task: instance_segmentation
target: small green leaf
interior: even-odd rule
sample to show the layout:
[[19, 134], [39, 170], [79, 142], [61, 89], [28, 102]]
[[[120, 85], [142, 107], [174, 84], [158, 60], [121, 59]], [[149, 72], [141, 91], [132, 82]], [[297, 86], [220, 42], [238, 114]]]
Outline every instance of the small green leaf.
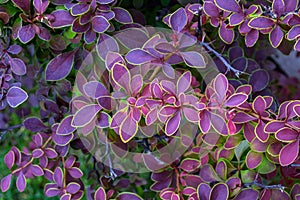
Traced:
[[271, 162], [264, 156], [262, 161], [258, 167], [258, 169], [257, 167], [258, 173], [263, 174], [267, 174], [273, 172], [276, 168], [275, 164]]
[[72, 31], [72, 27], [68, 28], [68, 29], [64, 34], [65, 37], [69, 39], [73, 39], [76, 35], [76, 33]]

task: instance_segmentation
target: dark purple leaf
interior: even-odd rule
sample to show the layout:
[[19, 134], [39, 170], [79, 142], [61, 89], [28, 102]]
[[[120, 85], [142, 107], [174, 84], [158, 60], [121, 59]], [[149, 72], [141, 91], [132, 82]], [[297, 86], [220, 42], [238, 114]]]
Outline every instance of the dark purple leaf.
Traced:
[[244, 189], [242, 190], [241, 190], [237, 196], [236, 196], [234, 200], [247, 200], [251, 199], [253, 200], [257, 200], [259, 196], [259, 194], [256, 190], [250, 189]]
[[249, 80], [249, 84], [253, 85], [252, 86], [253, 92], [258, 92], [266, 88], [269, 83], [269, 76], [267, 72], [264, 70], [260, 69], [255, 71], [250, 75]]
[[16, 86], [12, 86], [8, 91], [6, 96], [7, 100], [7, 103], [13, 108], [17, 107], [27, 100], [28, 96], [26, 92], [22, 89]]
[[126, 10], [120, 7], [114, 7], [113, 9], [112, 7], [112, 11], [115, 13], [115, 17], [114, 19], [120, 23], [124, 24], [133, 23], [133, 20], [129, 12]]
[[32, 1], [28, 0], [12, 0], [13, 3], [19, 8], [28, 14], [30, 13], [30, 2]]
[[273, 48], [277, 48], [281, 43], [283, 39], [284, 35], [283, 31], [281, 29], [277, 24], [271, 32], [270, 35], [270, 42], [273, 47]]
[[86, 3], [77, 3], [79, 4], [75, 4], [71, 9], [71, 14], [74, 16], [82, 15], [87, 12], [89, 11], [90, 7], [90, 5]]
[[33, 4], [35, 8], [38, 12], [39, 14], [43, 14], [46, 10], [49, 4], [49, 0], [33, 0]]
[[213, 199], [220, 200], [227, 200], [229, 196], [229, 190], [227, 185], [223, 183], [219, 183], [215, 185], [212, 189], [210, 195], [210, 199], [213, 200]]
[[25, 127], [27, 129], [33, 132], [37, 132], [45, 130], [47, 128], [39, 118], [33, 117], [29, 117], [31, 118], [26, 118], [23, 123], [23, 124]]
[[59, 55], [53, 59], [49, 62], [46, 68], [46, 80], [49, 81], [55, 81], [60, 80], [66, 77], [70, 72], [72, 68], [76, 51], [70, 51], [72, 52], [63, 53]]

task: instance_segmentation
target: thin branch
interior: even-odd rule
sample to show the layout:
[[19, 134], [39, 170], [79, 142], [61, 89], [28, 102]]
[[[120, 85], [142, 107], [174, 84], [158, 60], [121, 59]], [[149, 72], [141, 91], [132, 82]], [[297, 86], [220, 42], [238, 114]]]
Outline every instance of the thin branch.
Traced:
[[261, 183], [256, 182], [258, 181], [254, 181], [249, 183], [244, 183], [244, 186], [247, 187], [257, 186], [264, 189], [278, 189], [283, 192], [285, 188], [285, 187], [280, 184], [274, 185], [265, 185]]
[[207, 43], [199, 41], [199, 44], [203, 46], [209, 51], [214, 54], [217, 58], [219, 58], [222, 63], [226, 66], [227, 70], [228, 71], [232, 71], [235, 75], [235, 76], [239, 78], [239, 75], [242, 74], [246, 74], [245, 72], [238, 70], [232, 67], [224, 57], [219, 53], [215, 50]]

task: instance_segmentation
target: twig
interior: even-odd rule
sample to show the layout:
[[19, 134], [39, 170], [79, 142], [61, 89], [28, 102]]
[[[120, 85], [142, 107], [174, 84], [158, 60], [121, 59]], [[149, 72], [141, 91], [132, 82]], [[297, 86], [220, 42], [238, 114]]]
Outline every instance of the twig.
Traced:
[[110, 155], [110, 149], [108, 141], [108, 139], [106, 136], [106, 150], [105, 155], [107, 156], [109, 167], [110, 178], [113, 180], [117, 177], [117, 175], [114, 171], [113, 166], [112, 168], [112, 163]]
[[264, 189], [278, 189], [282, 192], [283, 192], [285, 187], [280, 184], [274, 185], [265, 185], [261, 183], [256, 182], [258, 181], [254, 181], [249, 183], [244, 183], [245, 188], [246, 187], [250, 187], [254, 185], [260, 187]]
[[235, 75], [235, 76], [239, 78], [239, 75], [242, 74], [246, 74], [245, 72], [238, 70], [232, 67], [226, 60], [222, 55], [215, 50], [207, 43], [199, 41], [199, 44], [203, 46], [209, 51], [213, 53], [217, 58], [219, 58], [222, 63], [226, 66], [227, 70], [228, 71], [232, 71]]
[[290, 167], [294, 167], [299, 168], [300, 166], [300, 164], [291, 164], [287, 166]]

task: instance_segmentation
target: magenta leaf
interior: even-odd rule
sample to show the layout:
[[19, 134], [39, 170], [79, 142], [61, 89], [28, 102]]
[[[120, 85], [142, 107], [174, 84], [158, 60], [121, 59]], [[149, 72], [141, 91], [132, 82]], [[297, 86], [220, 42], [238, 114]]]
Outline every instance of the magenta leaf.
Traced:
[[76, 51], [70, 51], [72, 52], [63, 53], [59, 55], [53, 59], [49, 62], [46, 68], [46, 80], [49, 81], [55, 81], [60, 80], [66, 77], [70, 72], [72, 68]]
[[215, 0], [216, 5], [220, 8], [226, 11], [233, 12], [242, 12], [242, 10], [238, 4], [236, 0]]
[[170, 20], [170, 24], [172, 29], [177, 32], [181, 32], [186, 25], [187, 23], [187, 14], [184, 8], [179, 8], [178, 10], [171, 15]]
[[26, 186], [26, 179], [23, 173], [21, 172], [20, 172], [17, 178], [16, 183], [17, 188], [19, 192], [23, 192], [25, 190]]
[[106, 200], [107, 199], [106, 194], [106, 193], [103, 187], [99, 187], [96, 191], [94, 195], [94, 199], [97, 200], [103, 200], [101, 199]]
[[133, 20], [129, 12], [126, 10], [120, 7], [114, 7], [113, 9], [112, 7], [112, 11], [115, 13], [115, 17], [114, 19], [120, 23], [124, 24], [133, 23]]
[[286, 166], [291, 164], [295, 161], [298, 156], [299, 152], [299, 139], [297, 139], [297, 140], [291, 143], [284, 146], [281, 150], [279, 156], [279, 161], [282, 166]]
[[292, 142], [296, 140], [299, 136], [299, 133], [289, 128], [285, 127], [280, 129], [276, 132], [275, 136], [276, 138], [277, 139], [284, 142]]
[[6, 98], [7, 98], [7, 103], [13, 108], [17, 107], [27, 100], [28, 96], [26, 92], [22, 89], [16, 86], [13, 86], [8, 90]]
[[92, 121], [101, 109], [101, 107], [97, 104], [91, 104], [83, 107], [75, 113], [73, 118], [72, 125], [76, 127], [82, 127], [86, 125]]

